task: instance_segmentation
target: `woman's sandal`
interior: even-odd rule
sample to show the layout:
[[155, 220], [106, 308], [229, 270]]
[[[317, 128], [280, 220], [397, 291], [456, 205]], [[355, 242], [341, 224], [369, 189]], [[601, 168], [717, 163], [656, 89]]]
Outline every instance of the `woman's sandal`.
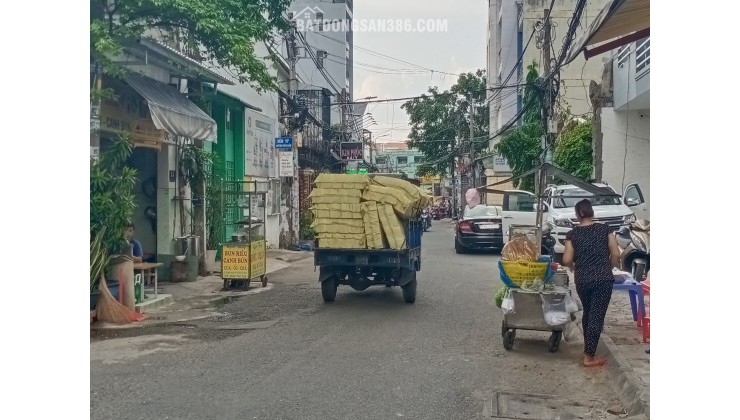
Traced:
[[594, 358], [593, 360], [589, 361], [584, 360], [583, 363], [584, 367], [597, 367], [605, 365], [608, 361], [606, 359], [598, 358]]

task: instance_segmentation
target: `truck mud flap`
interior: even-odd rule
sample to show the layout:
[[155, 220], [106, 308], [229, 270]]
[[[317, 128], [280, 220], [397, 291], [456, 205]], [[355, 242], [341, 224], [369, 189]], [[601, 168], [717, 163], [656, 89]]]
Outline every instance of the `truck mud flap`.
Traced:
[[416, 270], [412, 269], [413, 270], [406, 269], [402, 269], [400, 270], [401, 272], [399, 277], [397, 280], [399, 284], [399, 286], [403, 286], [412, 281], [416, 279]]
[[319, 278], [318, 282], [321, 283], [335, 275], [335, 270], [331, 267], [326, 267], [322, 266], [320, 267], [319, 268]]

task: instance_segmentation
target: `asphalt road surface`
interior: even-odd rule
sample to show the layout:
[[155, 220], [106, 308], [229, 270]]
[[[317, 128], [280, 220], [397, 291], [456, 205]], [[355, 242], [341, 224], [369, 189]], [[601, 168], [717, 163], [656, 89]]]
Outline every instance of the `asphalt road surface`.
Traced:
[[423, 237], [422, 265], [415, 304], [404, 304], [400, 288], [375, 287], [360, 293], [341, 285], [335, 303], [324, 304], [311, 258], [271, 275], [272, 290], [234, 300], [218, 309], [222, 315], [197, 321], [153, 327], [97, 332], [91, 338], [91, 419], [457, 419], [492, 418], [543, 419], [556, 418], [619, 418], [605, 413], [607, 408], [617, 402], [602, 369], [580, 368], [582, 341], [562, 342], [558, 353], [547, 352], [548, 332], [518, 331], [513, 349], [506, 351], [501, 340], [502, 312], [491, 303], [494, 292], [501, 286], [497, 271], [498, 254], [455, 255], [451, 224], [439, 221]]

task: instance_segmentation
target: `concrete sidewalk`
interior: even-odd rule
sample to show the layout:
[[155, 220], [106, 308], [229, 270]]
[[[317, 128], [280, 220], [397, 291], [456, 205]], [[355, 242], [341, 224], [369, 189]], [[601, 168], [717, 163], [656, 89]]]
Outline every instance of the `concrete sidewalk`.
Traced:
[[645, 352], [649, 348], [649, 344], [643, 342], [642, 328], [637, 326], [632, 316], [629, 294], [625, 292], [614, 292], [605, 321], [604, 331], [599, 346], [599, 352], [608, 359], [607, 372], [615, 390], [626, 405], [624, 406], [630, 414], [645, 414], [649, 419], [650, 391], [650, 355]]
[[[253, 281], [247, 291], [238, 289], [223, 291], [223, 280], [220, 276], [220, 261], [216, 262], [217, 270], [211, 276], [199, 277], [196, 281], [171, 283], [172, 282], [159, 282], [158, 299], [148, 299], [141, 305], [137, 305], [137, 311], [144, 313], [148, 318], [143, 322], [121, 325], [115, 325], [96, 322], [90, 328], [99, 329], [135, 328], [175, 322], [181, 322], [210, 317], [220, 314], [215, 306], [228, 302], [235, 298], [260, 293], [268, 292], [272, 289], [272, 285], [269, 281], [272, 274], [289, 267], [296, 262], [313, 257], [313, 252], [270, 249], [267, 253], [267, 272], [268, 284], [264, 288], [259, 281]], [[147, 292], [147, 296], [151, 296], [152, 292]]]
[[[643, 342], [642, 330], [633, 319], [628, 292], [615, 291], [612, 295], [609, 308], [605, 320], [605, 325], [597, 351], [598, 355], [608, 360], [606, 368], [609, 379], [613, 388], [623, 402], [626, 413], [632, 416], [642, 415], [649, 419], [650, 355], [644, 351], [649, 348], [649, 344]], [[569, 271], [570, 281], [570, 286], [576, 296], [573, 275]], [[580, 328], [580, 315], [578, 322]]]

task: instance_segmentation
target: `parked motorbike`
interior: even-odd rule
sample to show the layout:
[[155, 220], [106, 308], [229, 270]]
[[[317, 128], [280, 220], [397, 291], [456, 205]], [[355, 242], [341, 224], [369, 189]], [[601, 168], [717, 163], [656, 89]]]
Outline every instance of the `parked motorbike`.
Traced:
[[421, 217], [423, 230], [426, 231], [431, 227], [431, 223], [432, 217], [428, 210], [427, 211], [426, 209], [422, 211]]
[[432, 208], [431, 215], [432, 219], [436, 220], [440, 220], [442, 218], [441, 209], [439, 206], [435, 206]]
[[542, 234], [542, 245], [541, 254], [544, 255], [554, 257], [555, 253], [554, 248], [557, 242], [550, 229], [544, 228]]
[[649, 271], [650, 266], [649, 257], [650, 235], [650, 224], [649, 220], [638, 220], [627, 226], [623, 226], [619, 231], [615, 232], [616, 239], [620, 252], [620, 260], [621, 270], [630, 272], [637, 281], [643, 281]]

